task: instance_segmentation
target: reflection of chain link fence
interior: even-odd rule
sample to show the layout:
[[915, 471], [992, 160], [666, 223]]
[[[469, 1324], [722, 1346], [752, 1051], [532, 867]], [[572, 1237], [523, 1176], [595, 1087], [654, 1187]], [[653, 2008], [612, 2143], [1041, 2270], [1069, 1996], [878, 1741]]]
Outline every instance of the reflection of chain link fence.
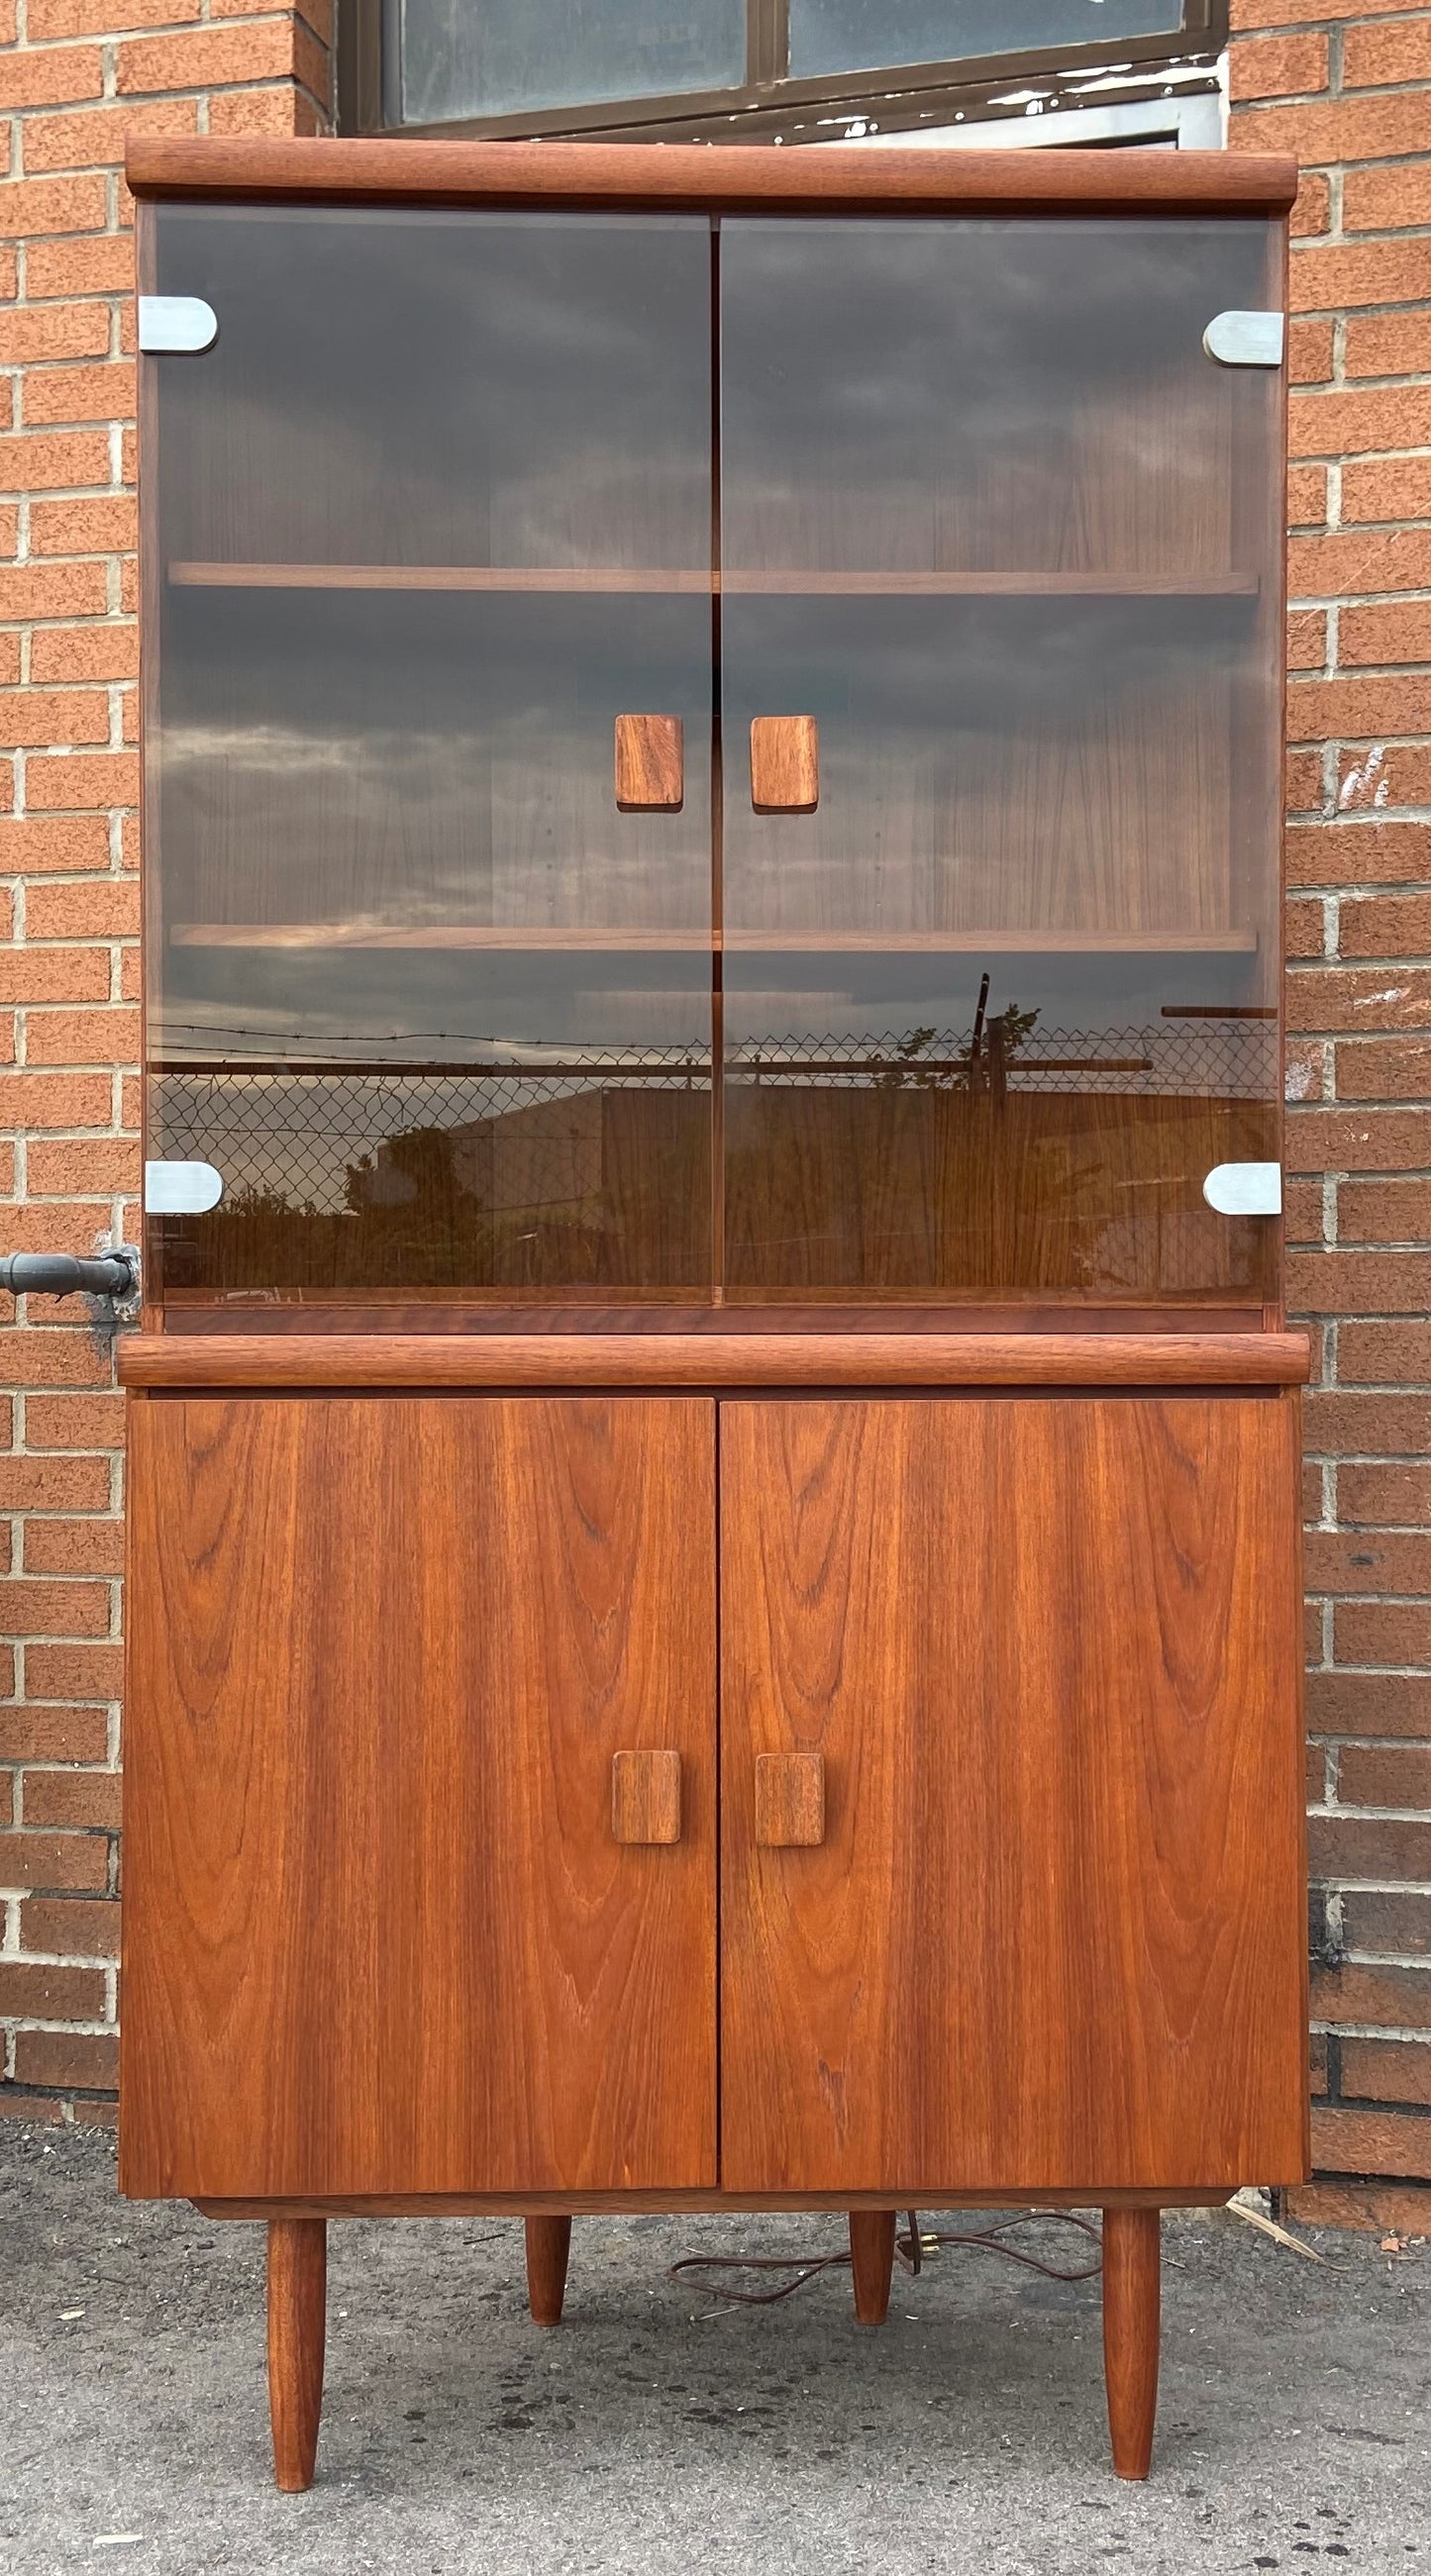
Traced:
[[[154, 1149], [165, 1158], [206, 1160], [223, 1174], [226, 1198], [247, 1194], [313, 1213], [395, 1204], [411, 1194], [414, 1157], [438, 1143], [457, 1187], [475, 1190], [491, 1205], [554, 1205], [585, 1196], [601, 1155], [601, 1099], [620, 1091], [700, 1093], [711, 1084], [710, 1055], [691, 1049], [574, 1050], [557, 1062], [392, 1067], [169, 1067], [154, 1078], [150, 1099]], [[978, 1033], [917, 1029], [900, 1035], [767, 1038], [737, 1042], [726, 1051], [725, 1083], [745, 1087], [962, 1091], [997, 1099], [1009, 1092], [1113, 1094], [1256, 1101], [1276, 1096], [1276, 1028], [1267, 1020], [1190, 1022], [1092, 1032], [1041, 1030], [1003, 1014]]]

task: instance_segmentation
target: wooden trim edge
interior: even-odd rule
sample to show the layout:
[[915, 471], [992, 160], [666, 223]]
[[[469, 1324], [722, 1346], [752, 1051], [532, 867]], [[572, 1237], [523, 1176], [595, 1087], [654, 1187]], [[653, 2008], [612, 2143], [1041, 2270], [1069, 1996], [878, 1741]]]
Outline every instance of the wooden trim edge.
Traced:
[[905, 1334], [877, 1332], [784, 1334], [316, 1335], [133, 1335], [118, 1346], [120, 1383], [138, 1389], [275, 1388], [755, 1387], [1160, 1386], [1290, 1386], [1308, 1381], [1310, 1345], [1300, 1333], [992, 1334]]
[[[208, 2218], [265, 2221], [275, 2217], [416, 2217], [633, 2214], [705, 2214], [843, 2210], [862, 2207], [936, 2210], [960, 2208], [1214, 2208], [1226, 2205], [1236, 2186], [1225, 2184], [1161, 2188], [1095, 2187], [974, 2191], [925, 2186], [819, 2193], [736, 2193], [712, 2189], [506, 2194], [359, 2195], [239, 2200], [188, 2196], [192, 2206]], [[129, 2193], [128, 2198], [178, 2196]]]
[[1034, 152], [865, 151], [830, 143], [811, 155], [771, 145], [627, 144], [516, 140], [192, 138], [137, 133], [127, 138], [124, 175], [136, 198], [187, 197], [461, 202], [610, 201], [679, 205], [1009, 206], [1029, 210], [1073, 205], [1122, 211], [1201, 209], [1226, 214], [1282, 212], [1291, 206], [1297, 190], [1297, 165], [1291, 156], [1130, 148], [1111, 153], [1057, 146]]

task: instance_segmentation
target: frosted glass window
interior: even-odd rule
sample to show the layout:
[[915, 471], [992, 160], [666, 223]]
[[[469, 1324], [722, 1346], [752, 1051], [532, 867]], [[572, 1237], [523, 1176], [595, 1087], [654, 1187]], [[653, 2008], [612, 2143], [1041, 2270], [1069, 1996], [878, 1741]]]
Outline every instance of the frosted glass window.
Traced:
[[746, 0], [559, 0], [408, 0], [401, 0], [401, 103], [388, 99], [389, 118], [409, 124], [498, 116], [539, 109], [740, 86], [746, 69]]
[[790, 72], [794, 79], [873, 68], [1003, 56], [1019, 51], [1101, 43], [1182, 30], [1182, 0], [790, 0]]

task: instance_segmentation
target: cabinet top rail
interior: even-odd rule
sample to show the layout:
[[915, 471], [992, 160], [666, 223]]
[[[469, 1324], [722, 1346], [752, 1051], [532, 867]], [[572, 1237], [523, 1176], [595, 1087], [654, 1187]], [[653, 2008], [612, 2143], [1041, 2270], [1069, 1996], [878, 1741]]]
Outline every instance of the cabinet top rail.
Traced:
[[450, 203], [611, 203], [756, 209], [768, 206], [1047, 211], [1270, 213], [1288, 209], [1297, 191], [1297, 165], [1291, 156], [1130, 148], [1113, 152], [1072, 147], [950, 152], [827, 145], [814, 152], [759, 145], [602, 144], [515, 140], [179, 138], [137, 134], [126, 144], [126, 178], [135, 197]]
[[119, 1377], [125, 1385], [151, 1388], [260, 1387], [787, 1386], [1105, 1386], [1291, 1385], [1307, 1381], [1310, 1363], [1308, 1339], [1299, 1333], [993, 1334], [805, 1333], [731, 1334], [340, 1335], [138, 1335], [120, 1342]]

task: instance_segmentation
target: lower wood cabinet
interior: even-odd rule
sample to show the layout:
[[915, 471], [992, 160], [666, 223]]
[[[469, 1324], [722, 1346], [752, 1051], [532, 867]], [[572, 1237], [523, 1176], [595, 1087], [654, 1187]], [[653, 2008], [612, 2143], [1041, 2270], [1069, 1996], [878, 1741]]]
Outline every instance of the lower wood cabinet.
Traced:
[[210, 2197], [724, 2190], [776, 2194], [1201, 2187], [1299, 2179], [1305, 2154], [1297, 1557], [1284, 1503], [1295, 1462], [1295, 1399], [1277, 1395], [760, 1399], [330, 1395], [148, 1400], [134, 1404], [131, 1706], [127, 1755], [123, 2178], [129, 2192]]
[[560, 2317], [573, 2209], [847, 2207], [857, 2316], [886, 2313], [898, 2208], [997, 2200], [1102, 2204], [1106, 2374], [1115, 2466], [1146, 2474], [1158, 2375], [1158, 2206], [1304, 2177], [1307, 2153], [1296, 1394], [1289, 1389], [903, 1393], [163, 1392], [132, 1402], [121, 2188], [268, 2221], [270, 2393], [279, 2484], [312, 2479], [322, 2376], [326, 2220], [341, 2213], [489, 2208], [525, 2213], [532, 2316]]

